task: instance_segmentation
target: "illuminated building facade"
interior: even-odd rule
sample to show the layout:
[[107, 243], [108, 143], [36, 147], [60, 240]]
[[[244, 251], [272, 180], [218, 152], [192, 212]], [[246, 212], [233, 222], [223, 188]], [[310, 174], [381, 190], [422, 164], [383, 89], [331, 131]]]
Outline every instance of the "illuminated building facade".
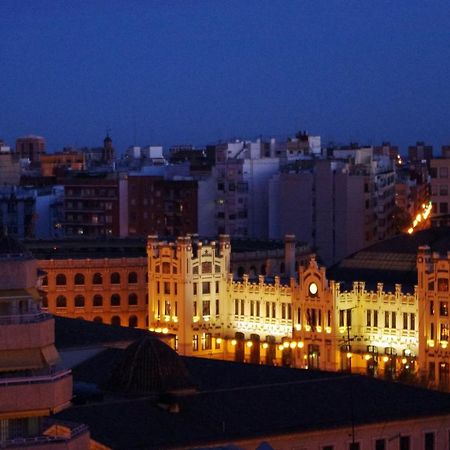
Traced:
[[417, 260], [418, 274], [419, 312], [420, 318], [420, 342], [419, 350], [420, 370], [421, 377], [429, 382], [430, 386], [446, 390], [450, 390], [450, 351], [448, 347], [450, 322], [448, 309], [450, 300], [449, 287], [450, 275], [450, 252], [443, 256], [436, 252], [431, 252], [430, 247], [424, 246], [419, 248]]
[[260, 276], [251, 278], [247, 275], [234, 280], [229, 267], [231, 250], [229, 237], [222, 235], [217, 242], [203, 243], [187, 237], [180, 238], [174, 243], [160, 241], [155, 237], [148, 238], [149, 322], [150, 330], [177, 335], [174, 345], [181, 354], [269, 364], [275, 364], [335, 371], [350, 371], [388, 378], [407, 378], [417, 373], [419, 349], [419, 314], [419, 297], [417, 289], [397, 283], [384, 285], [381, 281], [373, 287], [359, 280], [348, 285], [327, 279], [324, 267], [320, 267], [312, 256], [307, 266], [301, 266], [296, 277], [285, 278]]
[[42, 288], [46, 294], [43, 305], [48, 312], [57, 315], [125, 326], [145, 328], [147, 324], [147, 261], [145, 255], [145, 241], [137, 239], [81, 240], [74, 239], [59, 241], [30, 241], [26, 243], [27, 248], [32, 251], [38, 261], [38, 267], [46, 272]]

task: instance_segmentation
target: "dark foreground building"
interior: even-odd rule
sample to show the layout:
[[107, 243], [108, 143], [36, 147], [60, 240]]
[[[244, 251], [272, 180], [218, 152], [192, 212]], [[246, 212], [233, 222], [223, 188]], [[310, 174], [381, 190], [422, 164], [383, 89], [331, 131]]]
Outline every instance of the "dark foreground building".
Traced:
[[[133, 330], [99, 324], [56, 318], [56, 338], [63, 360], [73, 366], [75, 406], [57, 415], [62, 419], [89, 424], [92, 448], [136, 449], [186, 448], [301, 449], [339, 450], [350, 449], [448, 449], [450, 422], [450, 395], [405, 385], [354, 375], [254, 365], [179, 356], [166, 345], [143, 330]], [[89, 333], [90, 339], [82, 340], [82, 333]], [[71, 333], [72, 325], [78, 328]]]

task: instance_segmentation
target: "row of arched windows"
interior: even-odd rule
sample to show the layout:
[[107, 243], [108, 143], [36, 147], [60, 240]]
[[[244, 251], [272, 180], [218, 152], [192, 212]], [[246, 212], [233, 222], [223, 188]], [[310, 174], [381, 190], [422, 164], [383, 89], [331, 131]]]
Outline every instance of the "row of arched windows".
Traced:
[[[137, 316], [133, 315], [129, 317], [128, 321], [128, 325], [130, 328], [134, 328], [138, 326], [138, 320]], [[112, 316], [111, 321], [111, 325], [120, 326], [121, 326], [121, 318], [118, 316]], [[97, 317], [94, 317], [93, 322], [99, 323], [103, 323], [103, 318], [99, 316], [95, 316]]]
[[[56, 299], [56, 308], [67, 308], [67, 298], [63, 295], [59, 295]], [[82, 295], [78, 295], [74, 297], [74, 306], [78, 308], [79, 307], [85, 307], [85, 297]], [[119, 294], [112, 294], [110, 298], [110, 306], [121, 306], [121, 298]], [[98, 294], [93, 296], [92, 303], [93, 307], [99, 307], [103, 306], [103, 296]], [[128, 305], [131, 306], [138, 305], [138, 296], [134, 293], [130, 293], [128, 296]], [[47, 308], [48, 306], [48, 302], [46, 298], [43, 303], [47, 303], [42, 305]]]
[[[61, 273], [56, 275], [56, 286], [65, 286], [67, 283], [67, 278], [65, 274]], [[77, 273], [74, 277], [74, 285], [84, 285], [86, 281], [85, 275], [81, 273]], [[98, 272], [93, 274], [92, 279], [92, 284], [97, 285], [103, 285], [103, 275]], [[121, 275], [117, 272], [115, 272], [110, 275], [110, 284], [120, 284], [121, 280]], [[128, 275], [128, 284], [134, 284], [138, 283], [138, 276], [137, 272], [130, 272]], [[49, 284], [48, 283], [47, 277], [45, 277], [43, 283], [45, 285]], [[146, 282], [148, 281], [147, 279], [148, 277], [146, 275]]]

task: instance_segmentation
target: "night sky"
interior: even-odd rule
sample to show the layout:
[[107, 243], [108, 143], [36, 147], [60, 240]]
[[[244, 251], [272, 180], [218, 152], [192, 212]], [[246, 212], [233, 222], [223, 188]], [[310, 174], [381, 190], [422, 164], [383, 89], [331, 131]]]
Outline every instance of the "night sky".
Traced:
[[0, 137], [13, 146], [19, 135], [36, 134], [45, 136], [49, 151], [59, 150], [64, 146], [96, 146], [101, 144], [108, 127], [118, 152], [130, 145], [193, 143], [199, 145], [239, 137], [253, 139], [259, 136], [282, 138], [300, 129], [321, 135], [324, 142], [376, 144], [388, 139], [402, 149], [420, 139], [438, 146], [450, 142], [450, 2], [414, 0], [377, 1], [323, 0], [299, 1], [227, 0], [167, 1], [88, 1], [0, 0]]

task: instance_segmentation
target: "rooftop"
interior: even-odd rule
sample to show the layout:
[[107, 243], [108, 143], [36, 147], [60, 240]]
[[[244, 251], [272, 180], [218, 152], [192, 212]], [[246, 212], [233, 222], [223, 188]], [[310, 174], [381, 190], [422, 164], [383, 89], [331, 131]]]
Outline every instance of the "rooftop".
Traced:
[[411, 235], [407, 234], [402, 234], [392, 238], [375, 244], [351, 255], [329, 268], [327, 272], [328, 278], [338, 281], [348, 285], [355, 281], [365, 281], [368, 288], [375, 289], [378, 282], [383, 282], [386, 290], [393, 290], [396, 283], [401, 284], [404, 291], [412, 293], [417, 282], [417, 276], [416, 259], [419, 246], [428, 245], [432, 251], [446, 255], [450, 248], [450, 227], [440, 227], [418, 231]]

